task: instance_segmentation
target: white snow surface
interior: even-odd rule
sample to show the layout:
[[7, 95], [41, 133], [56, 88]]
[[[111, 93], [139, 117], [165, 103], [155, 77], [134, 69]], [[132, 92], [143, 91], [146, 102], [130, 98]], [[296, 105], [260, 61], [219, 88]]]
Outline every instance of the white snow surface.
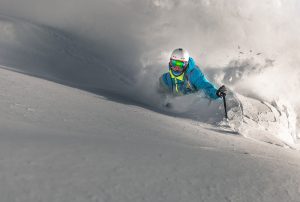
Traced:
[[1, 201], [20, 201], [24, 202], [41, 201], [115, 201], [198, 201], [298, 201], [300, 194], [300, 156], [298, 151], [250, 140], [210, 125], [187, 119], [171, 117], [136, 106], [111, 101], [103, 97], [83, 91], [33, 77], [1, 69], [0, 74], [0, 125], [1, 129], [0, 140], [0, 188]]
[[[300, 31], [299, 0], [288, 1], [230, 0], [173, 1], [165, 0], [138, 1], [134, 0], [111, 1], [77, 0], [72, 1], [24, 0], [0, 0], [0, 7], [0, 126], [1, 130], [0, 141], [0, 192], [2, 201], [299, 201], [300, 191], [298, 138], [300, 100], [297, 95], [300, 87], [299, 56], [300, 44], [299, 37]], [[235, 92], [234, 98], [241, 107], [229, 111], [230, 116], [238, 115], [242, 111], [244, 115], [230, 122], [231, 128], [224, 127], [222, 100], [208, 101], [202, 93], [174, 98], [157, 92], [158, 77], [167, 70], [168, 58], [171, 50], [180, 47], [187, 48], [202, 70], [217, 87], [224, 84]], [[186, 30], [178, 32], [180, 27]], [[167, 109], [165, 103], [171, 103]], [[169, 14], [181, 10], [174, 15]]]

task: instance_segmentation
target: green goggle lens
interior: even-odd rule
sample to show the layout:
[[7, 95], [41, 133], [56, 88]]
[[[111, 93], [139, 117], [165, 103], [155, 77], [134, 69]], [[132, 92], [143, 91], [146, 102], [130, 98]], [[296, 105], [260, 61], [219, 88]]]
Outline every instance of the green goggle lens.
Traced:
[[171, 60], [171, 64], [173, 67], [178, 66], [176, 67], [181, 67], [181, 68], [185, 67], [186, 63], [182, 61], [175, 60]]

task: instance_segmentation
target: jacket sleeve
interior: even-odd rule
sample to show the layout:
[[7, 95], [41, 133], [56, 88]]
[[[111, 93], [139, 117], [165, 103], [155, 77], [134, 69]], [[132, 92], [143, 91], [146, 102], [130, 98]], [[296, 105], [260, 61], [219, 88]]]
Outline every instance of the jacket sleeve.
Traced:
[[191, 77], [190, 78], [191, 82], [197, 90], [202, 90], [206, 93], [205, 94], [209, 96], [210, 98], [215, 99], [220, 98], [216, 95], [217, 89], [212, 83], [210, 83], [204, 75], [199, 68], [195, 68], [191, 73]]
[[159, 79], [158, 90], [158, 91], [164, 93], [162, 92], [166, 92], [170, 91], [171, 88], [170, 83], [168, 80], [168, 73], [163, 74]]

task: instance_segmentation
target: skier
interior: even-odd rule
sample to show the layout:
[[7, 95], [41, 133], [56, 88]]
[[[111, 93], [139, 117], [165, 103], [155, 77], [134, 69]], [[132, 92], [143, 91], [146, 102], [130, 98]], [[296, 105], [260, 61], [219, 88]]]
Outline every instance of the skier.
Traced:
[[226, 95], [227, 90], [224, 85], [218, 89], [211, 83], [207, 79], [196, 64], [194, 60], [190, 57], [188, 52], [182, 48], [178, 48], [173, 51], [170, 58], [169, 67], [169, 71], [161, 76], [159, 80], [160, 86], [160, 90], [165, 92], [169, 92], [175, 95], [183, 95], [196, 92], [202, 90], [210, 98], [214, 100], [218, 98]]

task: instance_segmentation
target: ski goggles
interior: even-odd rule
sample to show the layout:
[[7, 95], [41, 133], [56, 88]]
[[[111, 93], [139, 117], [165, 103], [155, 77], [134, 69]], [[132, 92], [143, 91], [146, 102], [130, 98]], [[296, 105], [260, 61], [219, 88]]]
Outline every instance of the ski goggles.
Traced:
[[170, 60], [170, 65], [172, 69], [172, 70], [177, 71], [181, 71], [187, 66], [188, 62], [181, 61], [177, 60]]

